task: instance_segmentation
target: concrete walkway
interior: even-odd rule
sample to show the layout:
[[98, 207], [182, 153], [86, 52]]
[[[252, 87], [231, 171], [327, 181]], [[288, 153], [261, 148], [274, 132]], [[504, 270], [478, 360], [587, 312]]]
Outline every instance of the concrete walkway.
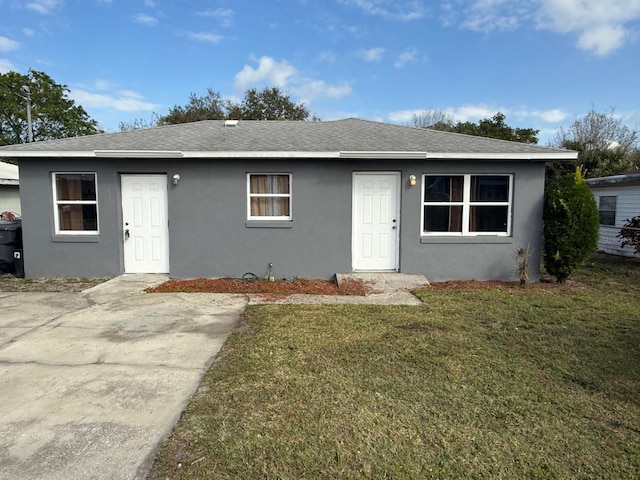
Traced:
[[240, 296], [193, 294], [145, 294], [142, 288], [166, 280], [164, 276], [134, 275], [119, 277], [82, 293], [0, 293], [0, 479], [48, 479], [124, 479], [145, 478], [158, 445], [168, 435], [224, 341], [235, 325], [246, 304], [246, 299]]
[[[142, 289], [167, 280], [164, 275], [132, 275], [119, 277], [80, 293], [0, 293], [0, 480], [141, 479], [146, 477], [157, 449], [175, 424], [211, 363], [248, 303], [295, 303], [422, 304], [408, 290], [428, 283], [424, 277], [393, 274], [356, 274], [356, 278], [369, 282], [378, 291], [365, 297], [304, 295], [295, 295], [273, 302], [258, 296], [214, 294], [145, 294]], [[338, 279], [354, 277], [351, 273]]]

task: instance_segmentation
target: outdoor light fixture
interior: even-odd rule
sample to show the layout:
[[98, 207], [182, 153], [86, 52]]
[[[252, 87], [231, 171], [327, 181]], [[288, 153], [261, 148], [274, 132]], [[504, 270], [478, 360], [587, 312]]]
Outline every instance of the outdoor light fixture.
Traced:
[[177, 173], [173, 175], [172, 179], [172, 183], [175, 185], [177, 185], [181, 178], [180, 174]]
[[414, 175], [410, 175], [409, 178], [409, 182], [410, 186], [415, 186], [417, 181], [416, 176]]

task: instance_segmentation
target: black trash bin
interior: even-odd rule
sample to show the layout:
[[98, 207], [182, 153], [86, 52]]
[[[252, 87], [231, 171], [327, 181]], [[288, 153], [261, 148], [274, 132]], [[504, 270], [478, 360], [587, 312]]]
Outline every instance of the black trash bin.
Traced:
[[[0, 221], [0, 273], [11, 273], [15, 275], [18, 273], [16, 266], [20, 269], [24, 278], [24, 268], [22, 250], [23, 246], [22, 241], [22, 223], [21, 219], [9, 221]], [[18, 259], [18, 265], [15, 263]]]

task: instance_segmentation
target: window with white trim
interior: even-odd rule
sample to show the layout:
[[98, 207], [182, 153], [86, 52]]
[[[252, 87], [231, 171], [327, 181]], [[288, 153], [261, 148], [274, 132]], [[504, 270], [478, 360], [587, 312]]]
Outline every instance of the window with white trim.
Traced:
[[617, 196], [599, 196], [599, 210], [600, 224], [603, 225], [615, 226], [616, 208], [617, 200]]
[[75, 234], [94, 235], [98, 233], [98, 210], [96, 173], [68, 173], [52, 173], [55, 232], [57, 234]]
[[291, 174], [257, 173], [248, 173], [247, 178], [248, 204], [247, 209], [249, 220], [291, 220]]
[[423, 174], [423, 193], [422, 226], [421, 231], [423, 236], [449, 235], [468, 236], [486, 235], [507, 236], [511, 234], [512, 189], [513, 179], [512, 175], [481, 175], [463, 174], [439, 175]]

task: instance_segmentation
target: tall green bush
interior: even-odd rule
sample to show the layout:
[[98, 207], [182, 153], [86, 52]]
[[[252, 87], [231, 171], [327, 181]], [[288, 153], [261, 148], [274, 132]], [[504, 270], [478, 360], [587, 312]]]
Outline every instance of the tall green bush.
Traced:
[[578, 168], [575, 173], [562, 176], [547, 186], [545, 193], [544, 218], [544, 261], [547, 272], [556, 277], [557, 281], [562, 283], [571, 275], [572, 271], [597, 249], [599, 225], [599, 216], [597, 206], [593, 196], [584, 179], [582, 169]]

